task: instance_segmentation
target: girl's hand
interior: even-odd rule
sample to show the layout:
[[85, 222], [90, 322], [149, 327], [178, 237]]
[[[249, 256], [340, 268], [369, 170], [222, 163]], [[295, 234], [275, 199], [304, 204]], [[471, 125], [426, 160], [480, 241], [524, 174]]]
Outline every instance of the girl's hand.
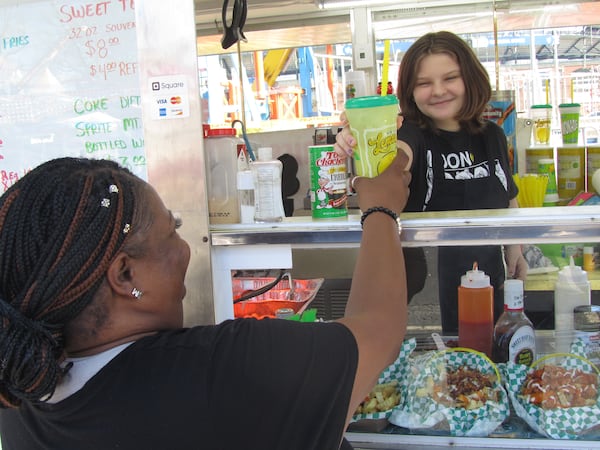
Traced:
[[[340, 157], [352, 157], [354, 149], [357, 143], [350, 130], [349, 124], [344, 111], [340, 116], [340, 120], [343, 126], [342, 130], [336, 134], [336, 142], [334, 145], [334, 149]], [[409, 146], [401, 141], [398, 141], [397, 145], [398, 149], [404, 151], [408, 156], [407, 169], [412, 165], [412, 151]], [[397, 128], [402, 127], [403, 118], [400, 114], [397, 119]]]
[[354, 148], [357, 143], [350, 131], [349, 124], [344, 111], [340, 116], [340, 120], [344, 128], [336, 134], [336, 142], [334, 145], [334, 149], [339, 156], [343, 158], [352, 156]]
[[507, 278], [512, 279], [519, 279], [525, 281], [527, 277], [528, 267], [527, 261], [525, 259], [522, 254], [520, 245], [516, 244], [517, 245], [509, 245], [505, 246], [505, 255], [507, 270]]

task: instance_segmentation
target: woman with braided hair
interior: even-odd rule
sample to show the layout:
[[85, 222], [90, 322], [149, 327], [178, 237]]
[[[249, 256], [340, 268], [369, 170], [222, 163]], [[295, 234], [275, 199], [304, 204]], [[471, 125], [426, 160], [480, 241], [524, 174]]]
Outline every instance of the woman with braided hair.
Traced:
[[[355, 180], [364, 231], [345, 317], [334, 322], [301, 323], [275, 319], [235, 319], [215, 325], [183, 328], [184, 282], [191, 250], [177, 232], [181, 222], [167, 209], [153, 187], [113, 162], [63, 157], [40, 165], [8, 189], [0, 199], [0, 434], [3, 450], [58, 449], [251, 449], [320, 450], [348, 448], [342, 434], [353, 412], [374, 385], [382, 369], [396, 359], [406, 328], [406, 289], [402, 254], [396, 217], [406, 203], [410, 175], [405, 169], [407, 159], [401, 155], [379, 178]], [[398, 317], [403, 317], [404, 325], [398, 328]]]

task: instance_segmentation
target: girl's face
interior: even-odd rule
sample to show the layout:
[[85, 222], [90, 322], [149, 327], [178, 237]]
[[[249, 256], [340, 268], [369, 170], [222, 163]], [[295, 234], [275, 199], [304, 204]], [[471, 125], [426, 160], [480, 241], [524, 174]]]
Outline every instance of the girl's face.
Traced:
[[456, 118], [463, 105], [465, 94], [465, 87], [459, 66], [453, 57], [444, 53], [427, 55], [421, 60], [417, 72], [417, 78], [413, 94], [416, 105], [422, 113], [432, 119], [438, 128], [449, 131], [459, 131], [460, 125]]

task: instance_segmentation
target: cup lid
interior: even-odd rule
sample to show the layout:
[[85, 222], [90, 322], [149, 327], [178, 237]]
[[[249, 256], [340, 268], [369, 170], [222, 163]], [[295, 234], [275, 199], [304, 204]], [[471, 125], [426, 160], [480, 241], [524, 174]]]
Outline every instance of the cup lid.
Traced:
[[536, 104], [531, 106], [531, 109], [552, 109], [552, 105], [546, 104]]
[[578, 103], [561, 103], [560, 105], [559, 103], [559, 108], [577, 107], [578, 107], [582, 106]]
[[346, 109], [364, 108], [393, 105], [398, 105], [398, 98], [394, 95], [386, 95], [384, 96], [368, 96], [351, 98], [346, 101], [345, 106]]

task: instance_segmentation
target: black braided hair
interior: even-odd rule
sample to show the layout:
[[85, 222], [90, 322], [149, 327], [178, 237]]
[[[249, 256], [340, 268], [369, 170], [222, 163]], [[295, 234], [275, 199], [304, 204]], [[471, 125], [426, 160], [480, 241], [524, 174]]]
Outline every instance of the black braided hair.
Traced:
[[76, 158], [58, 158], [42, 164], [31, 171], [7, 190], [0, 199], [0, 406], [17, 407], [23, 401], [37, 402], [51, 396], [64, 371], [61, 365], [65, 357], [64, 326], [91, 303], [111, 261], [123, 247], [126, 238], [132, 235], [135, 227], [134, 206], [141, 202], [144, 182], [113, 161]]

